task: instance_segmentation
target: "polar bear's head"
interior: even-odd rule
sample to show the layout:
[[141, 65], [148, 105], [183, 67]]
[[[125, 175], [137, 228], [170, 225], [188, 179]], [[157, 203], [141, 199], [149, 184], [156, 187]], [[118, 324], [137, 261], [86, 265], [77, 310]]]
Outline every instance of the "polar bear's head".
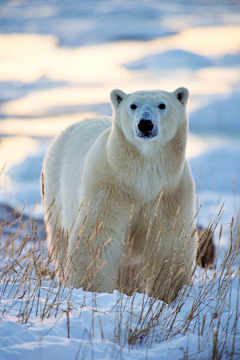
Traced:
[[129, 94], [125, 94], [122, 90], [113, 90], [111, 93], [111, 101], [115, 112], [114, 117], [114, 125], [121, 128], [127, 140], [139, 147], [144, 147], [143, 143], [145, 143], [147, 147], [154, 145], [154, 147], [158, 144], [163, 146], [174, 137], [179, 127], [187, 122], [186, 111], [186, 105], [188, 98], [188, 89], [181, 87], [171, 93], [164, 91], [141, 91]]

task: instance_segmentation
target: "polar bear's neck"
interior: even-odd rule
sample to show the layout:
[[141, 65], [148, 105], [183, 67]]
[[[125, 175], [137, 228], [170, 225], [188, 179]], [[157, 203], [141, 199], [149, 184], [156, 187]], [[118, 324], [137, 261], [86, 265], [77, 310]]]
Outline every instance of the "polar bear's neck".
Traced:
[[141, 194], [144, 201], [150, 200], [156, 197], [161, 189], [164, 188], [165, 192], [178, 186], [181, 180], [185, 161], [186, 138], [187, 134], [186, 125], [180, 128], [174, 138], [163, 147], [156, 147], [154, 153], [148, 153], [142, 152], [133, 144], [126, 139], [120, 128], [113, 127], [110, 134], [107, 145], [107, 156], [108, 162], [114, 176], [117, 180], [119, 184], [124, 186], [124, 191], [127, 192]]

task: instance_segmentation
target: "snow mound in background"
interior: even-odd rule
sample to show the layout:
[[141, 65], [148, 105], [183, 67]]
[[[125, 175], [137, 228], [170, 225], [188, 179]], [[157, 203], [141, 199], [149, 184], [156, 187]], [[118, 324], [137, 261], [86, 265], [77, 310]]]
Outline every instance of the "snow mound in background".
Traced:
[[207, 134], [211, 133], [224, 135], [229, 135], [233, 136], [240, 135], [240, 120], [239, 116], [240, 112], [240, 92], [236, 92], [229, 95], [220, 95], [205, 106], [202, 107], [190, 114], [190, 122], [189, 127], [191, 132], [202, 134]]
[[183, 68], [185, 69], [196, 70], [205, 67], [209, 67], [213, 65], [213, 61], [206, 57], [183, 50], [179, 50], [171, 50], [164, 52], [147, 56], [137, 61], [131, 62], [124, 65], [127, 69], [132, 70], [157, 69], [179, 69]]
[[[40, 184], [42, 165], [46, 151], [50, 144], [50, 139], [41, 142], [37, 150], [31, 153], [21, 162], [9, 168], [6, 173], [6, 179], [2, 184], [0, 181], [0, 201], [1, 203], [10, 205], [13, 209], [17, 209], [21, 212], [25, 203], [25, 214], [29, 215], [33, 215], [37, 218], [42, 218], [43, 214], [41, 195], [41, 182]], [[1, 212], [1, 205], [0, 210]]]
[[240, 52], [239, 52], [235, 54], [231, 54], [223, 56], [217, 59], [216, 60], [216, 65], [225, 67], [240, 67]]
[[[18, 81], [0, 81], [0, 103], [20, 98], [25, 96], [33, 91], [43, 90], [48, 89], [53, 89], [59, 87], [63, 87], [69, 85], [67, 82], [59, 81], [54, 81], [48, 78], [43, 76], [36, 81], [31, 83], [25, 83]], [[0, 110], [0, 114], [1, 116], [1, 112]]]
[[205, 0], [197, 1], [179, 1], [163, 2], [154, 0], [150, 1], [129, 0], [107, 1], [92, 0], [90, 1], [74, 1], [54, 0], [50, 2], [46, 0], [39, 0], [35, 2], [24, 1], [18, 2], [0, 2], [1, 33], [28, 33], [51, 34], [55, 35], [59, 40], [59, 44], [63, 46], [74, 46], [86, 44], [92, 44], [123, 39], [145, 40], [172, 34], [184, 27], [195, 27], [205, 25], [209, 26], [214, 25], [231, 24], [238, 24], [239, 20], [236, 14], [237, 10], [237, 5], [232, 2], [221, 4]]
[[[217, 192], [222, 192], [231, 193], [235, 192], [240, 193], [240, 142], [237, 146], [237, 141], [235, 146], [226, 146], [215, 148], [210, 149], [199, 156], [195, 158], [189, 160], [198, 192], [204, 190], [212, 191]], [[238, 161], [236, 160], [238, 157]]]
[[[90, 1], [69, 1], [67, 2], [62, 0], [49, 2], [45, 0], [41, 0], [36, 3], [23, 2], [19, 3], [14, 3], [9, 6], [0, 6], [0, 14], [3, 14], [5, 21], [2, 21], [1, 28], [1, 33], [29, 33], [52, 34], [56, 35], [59, 40], [59, 45], [64, 46], [76, 46], [86, 44], [93, 44], [124, 39], [147, 40], [157, 37], [167, 36], [176, 33], [176, 32], [163, 26], [161, 19], [163, 13], [162, 8], [153, 2], [141, 2], [141, 7], [138, 0], [127, 1], [123, 0], [117, 2], [92, 0]], [[164, 14], [167, 14], [165, 9]]]
[[7, 173], [10, 177], [14, 179], [15, 182], [24, 182], [28, 183], [32, 181], [39, 181], [40, 183], [40, 177], [44, 155], [38, 155], [36, 152], [35, 156], [27, 156], [23, 162], [13, 166], [7, 171]]

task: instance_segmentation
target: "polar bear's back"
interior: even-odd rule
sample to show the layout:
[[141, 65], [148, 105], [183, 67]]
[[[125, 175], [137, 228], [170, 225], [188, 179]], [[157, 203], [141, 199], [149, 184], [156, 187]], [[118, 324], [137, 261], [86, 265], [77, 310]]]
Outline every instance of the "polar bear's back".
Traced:
[[[101, 134], [112, 125], [111, 118], [105, 117], [86, 120], [75, 124], [69, 127], [57, 137], [54, 140], [44, 160], [43, 171], [45, 186], [44, 187], [48, 193], [44, 197], [48, 203], [44, 205], [48, 208], [54, 199], [54, 208], [58, 211], [61, 207], [61, 215], [63, 222], [68, 222], [68, 218], [75, 217], [78, 209], [82, 200], [79, 193], [79, 181], [81, 178], [86, 158], [89, 151]], [[69, 199], [74, 199], [74, 203], [67, 201]]]

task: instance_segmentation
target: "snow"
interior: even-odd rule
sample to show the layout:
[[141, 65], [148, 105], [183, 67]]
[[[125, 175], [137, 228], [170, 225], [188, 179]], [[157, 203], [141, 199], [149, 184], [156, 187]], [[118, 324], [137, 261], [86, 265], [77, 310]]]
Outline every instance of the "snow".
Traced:
[[[150, 301], [143, 294], [135, 294], [134, 298], [128, 298], [116, 291], [111, 294], [95, 294], [74, 289], [65, 289], [56, 318], [53, 310], [50, 316], [41, 320], [40, 313], [46, 302], [47, 294], [49, 303], [53, 302], [58, 287], [49, 293], [48, 287], [43, 285], [40, 292], [31, 304], [33, 313], [35, 313], [38, 303], [38, 315], [32, 315], [26, 323], [17, 322], [20, 310], [26, 306], [27, 298], [23, 300], [19, 297], [13, 300], [11, 295], [13, 284], [9, 283], [1, 296], [2, 324], [0, 333], [1, 343], [1, 359], [29, 359], [37, 355], [46, 359], [73, 359], [77, 358], [116, 359], [138, 358], [143, 359], [164, 359], [168, 357], [172, 359], [179, 359], [183, 357], [187, 347], [190, 357], [196, 359], [210, 358], [213, 346], [212, 335], [212, 330], [217, 328], [219, 318], [213, 319], [211, 328], [206, 328], [202, 336], [198, 338], [198, 331], [191, 328], [184, 334], [183, 329], [179, 334], [177, 328], [188, 315], [197, 295], [204, 282], [199, 275], [193, 287], [175, 320], [174, 325], [170, 330], [169, 325], [172, 319], [173, 310], [171, 306], [165, 305], [158, 322], [152, 330], [151, 341], [138, 341], [133, 345], [127, 344], [128, 328], [130, 323], [132, 329], [136, 328], [140, 316], [147, 312]], [[230, 329], [234, 324], [235, 319], [234, 315], [238, 290], [238, 279], [234, 279], [230, 297], [217, 306], [215, 296], [217, 292], [217, 284], [211, 289], [206, 303], [202, 304], [202, 313], [198, 316], [202, 318], [204, 313], [206, 323], [210, 323], [211, 319], [215, 316], [215, 309], [221, 312], [222, 321], [218, 337], [223, 338], [226, 331], [224, 318], [228, 319], [229, 307], [232, 312], [232, 318], [229, 323], [229, 335], [223, 350], [230, 355], [233, 337], [230, 333]], [[162, 306], [161, 300], [154, 303], [157, 310]], [[240, 337], [236, 334], [235, 345], [238, 348]], [[168, 329], [173, 335], [165, 340]], [[235, 331], [239, 333], [240, 327], [239, 322]], [[69, 309], [68, 318], [65, 309]], [[239, 359], [238, 355], [232, 358]], [[1, 289], [6, 285], [1, 284]], [[118, 335], [120, 340], [116, 341]]]
[[240, 106], [240, 92], [236, 91], [235, 92], [219, 96], [212, 98], [209, 103], [202, 106], [192, 114], [190, 116], [190, 131], [200, 134], [200, 133], [220, 135], [232, 137], [239, 137], [240, 133], [240, 124], [239, 120]]
[[170, 50], [163, 53], [151, 55], [144, 58], [138, 61], [129, 63], [125, 65], [127, 69], [134, 70], [141, 70], [149, 68], [158, 69], [160, 68], [165, 69], [185, 69], [196, 70], [202, 67], [209, 67], [213, 65], [213, 62], [209, 58], [185, 51], [181, 50]]
[[[161, 89], [171, 91], [180, 86], [187, 86], [190, 92], [189, 107], [190, 132], [187, 153], [195, 179], [200, 210], [196, 221], [204, 227], [216, 219], [223, 203], [223, 213], [216, 227], [214, 242], [219, 253], [215, 269], [205, 272], [197, 267], [190, 287], [177, 314], [178, 304], [167, 305], [137, 293], [130, 298], [116, 291], [112, 294], [96, 294], [78, 289], [62, 289], [48, 278], [40, 284], [35, 274], [25, 283], [10, 274], [7, 282], [1, 277], [0, 290], [0, 359], [7, 359], [126, 359], [184, 359], [207, 359], [212, 358], [214, 349], [214, 335], [218, 331], [218, 356], [222, 350], [222, 359], [240, 359], [240, 322], [236, 315], [239, 311], [239, 276], [233, 277], [239, 266], [239, 253], [233, 261], [233, 272], [222, 299], [216, 295], [227, 283], [221, 274], [221, 263], [230, 246], [231, 231], [233, 242], [237, 242], [239, 232], [240, 184], [240, 64], [239, 60], [240, 28], [239, 20], [240, 8], [237, 1], [210, 2], [206, 0], [132, 1], [87, 0], [15, 1], [11, 0], [0, 4], [0, 170], [0, 221], [4, 220], [14, 208], [9, 223], [19, 217], [25, 203], [25, 209], [21, 224], [35, 217], [35, 224], [46, 255], [40, 185], [42, 161], [53, 137], [69, 125], [86, 117], [112, 114], [108, 95], [113, 88], [120, 88], [127, 92], [143, 89]], [[7, 266], [14, 265], [22, 276], [27, 263], [24, 257], [36, 244], [30, 239], [22, 252], [25, 267], [21, 269], [12, 256], [3, 257], [3, 249], [9, 236], [19, 233], [15, 241], [16, 249], [32, 230], [31, 222], [19, 232], [21, 223], [17, 222], [2, 232], [0, 251], [1, 262], [0, 273]], [[159, 320], [151, 329], [149, 335], [141, 341], [140, 336], [135, 343], [127, 341], [131, 330], [141, 330], [146, 324], [137, 321], [150, 309], [157, 312], [163, 306]], [[186, 332], [177, 330], [187, 319], [205, 285], [207, 295], [200, 307], [199, 321], [192, 321]], [[21, 313], [31, 305], [29, 318], [24, 322]], [[49, 309], [52, 303], [52, 311], [47, 318], [42, 316], [45, 306]], [[205, 324], [202, 334], [199, 328], [205, 316]], [[175, 314], [176, 318], [171, 329], [171, 320]]]

